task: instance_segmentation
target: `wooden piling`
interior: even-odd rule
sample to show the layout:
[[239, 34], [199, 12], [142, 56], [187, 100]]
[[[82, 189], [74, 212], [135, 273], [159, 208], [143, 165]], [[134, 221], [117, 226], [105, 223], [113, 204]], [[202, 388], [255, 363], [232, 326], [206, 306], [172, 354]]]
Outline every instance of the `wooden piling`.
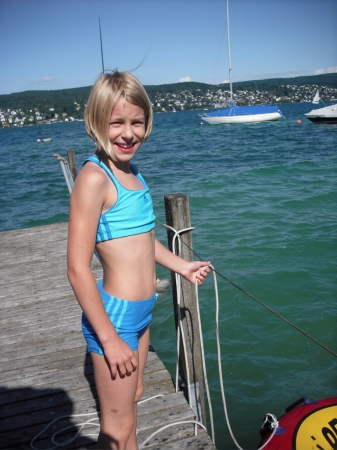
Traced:
[[[199, 328], [196, 301], [195, 286], [186, 280], [181, 279], [181, 296], [180, 313], [184, 335], [186, 342], [186, 356], [181, 339], [180, 343], [179, 368], [179, 378], [180, 388], [184, 393], [185, 397], [188, 398], [188, 389], [187, 382], [189, 373], [191, 399], [190, 405], [195, 412], [197, 417], [202, 423], [206, 424], [206, 418], [204, 392], [204, 383], [202, 365]], [[189, 198], [181, 193], [164, 195], [164, 199], [167, 225], [178, 231], [191, 227], [189, 204]], [[182, 242], [180, 256], [184, 259], [190, 261], [194, 260], [192, 248], [192, 234], [190, 230], [179, 235]], [[178, 317], [177, 286], [174, 272], [171, 271], [173, 300], [176, 329], [178, 331]], [[172, 244], [172, 240], [174, 235], [173, 231], [167, 230], [169, 250], [173, 251]], [[188, 369], [186, 366], [186, 358], [188, 363]]]

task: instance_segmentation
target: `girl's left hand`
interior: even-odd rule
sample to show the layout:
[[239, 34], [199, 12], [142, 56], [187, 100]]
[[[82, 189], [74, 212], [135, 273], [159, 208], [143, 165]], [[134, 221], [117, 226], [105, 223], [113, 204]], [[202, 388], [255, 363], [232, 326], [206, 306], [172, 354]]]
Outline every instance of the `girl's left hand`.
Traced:
[[188, 262], [187, 265], [186, 270], [182, 273], [181, 274], [184, 278], [194, 284], [197, 282], [199, 286], [200, 285], [201, 285], [207, 276], [211, 269], [208, 266], [212, 263], [203, 261], [191, 261], [193, 262]]

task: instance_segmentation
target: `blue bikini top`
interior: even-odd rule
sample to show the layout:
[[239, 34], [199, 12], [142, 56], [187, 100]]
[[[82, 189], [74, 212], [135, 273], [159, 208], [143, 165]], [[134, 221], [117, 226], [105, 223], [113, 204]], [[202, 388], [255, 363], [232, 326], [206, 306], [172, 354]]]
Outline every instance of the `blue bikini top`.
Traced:
[[96, 156], [91, 156], [85, 160], [84, 164], [89, 161], [95, 163], [105, 171], [115, 185], [117, 192], [117, 201], [111, 208], [100, 216], [96, 238], [96, 243], [123, 237], [144, 233], [153, 229], [155, 225], [155, 216], [153, 212], [153, 205], [148, 186], [143, 178], [133, 165], [130, 166], [132, 173], [144, 184], [144, 189], [136, 190], [129, 190], [123, 187], [113, 174], [111, 170]]

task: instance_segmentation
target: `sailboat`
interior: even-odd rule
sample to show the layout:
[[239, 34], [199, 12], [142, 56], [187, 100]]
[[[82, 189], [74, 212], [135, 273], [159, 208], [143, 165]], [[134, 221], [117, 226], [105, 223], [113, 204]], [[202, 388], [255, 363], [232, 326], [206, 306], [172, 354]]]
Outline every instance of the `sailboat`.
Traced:
[[229, 15], [228, 0], [227, 1], [227, 23], [228, 45], [229, 73], [230, 95], [230, 107], [225, 109], [218, 110], [214, 112], [200, 114], [202, 120], [210, 124], [221, 124], [244, 123], [248, 123], [270, 121], [278, 120], [282, 117], [284, 117], [282, 113], [277, 106], [271, 105], [245, 106], [236, 106], [233, 100], [231, 73], [232, 69], [231, 64], [230, 39], [229, 20]]
[[[309, 120], [315, 123], [337, 123], [337, 103], [329, 106], [324, 106], [323, 108], [315, 109], [308, 113], [304, 114]], [[318, 105], [321, 99], [319, 94], [319, 90], [317, 90], [312, 103]]]
[[313, 100], [312, 103], [315, 104], [319, 104], [319, 102], [321, 99], [319, 94], [319, 90], [317, 90]]

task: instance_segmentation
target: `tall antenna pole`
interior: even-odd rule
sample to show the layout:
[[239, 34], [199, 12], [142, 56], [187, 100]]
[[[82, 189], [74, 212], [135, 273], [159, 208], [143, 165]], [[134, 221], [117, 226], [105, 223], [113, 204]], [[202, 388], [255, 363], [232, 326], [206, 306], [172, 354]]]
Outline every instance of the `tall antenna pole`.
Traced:
[[99, 23], [100, 39], [101, 52], [102, 66], [102, 74], [104, 74], [104, 61], [103, 54], [102, 39], [101, 30], [100, 17], [99, 19]]
[[227, 25], [228, 43], [228, 50], [229, 68], [229, 73], [230, 91], [230, 100], [231, 106], [233, 106], [232, 91], [231, 69], [232, 70], [231, 64], [231, 60], [230, 41], [230, 36], [229, 17], [229, 11], [228, 0], [227, 1]]

